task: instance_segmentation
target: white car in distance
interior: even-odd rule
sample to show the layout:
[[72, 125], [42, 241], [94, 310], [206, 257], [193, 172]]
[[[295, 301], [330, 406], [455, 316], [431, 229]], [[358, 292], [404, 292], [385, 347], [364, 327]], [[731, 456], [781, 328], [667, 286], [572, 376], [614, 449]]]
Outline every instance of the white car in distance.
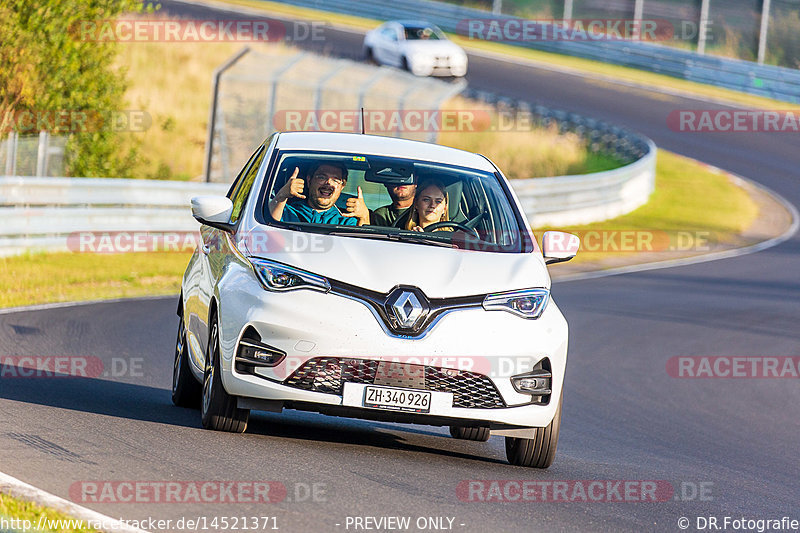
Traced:
[[366, 34], [363, 45], [364, 54], [367, 59], [382, 64], [402, 68], [418, 76], [445, 76], [462, 77], [466, 75], [468, 62], [467, 55], [463, 49], [448, 39], [437, 26], [423, 21], [389, 21]]
[[547, 264], [572, 259], [579, 244], [577, 237], [558, 232], [545, 233], [540, 252], [513, 190], [498, 168], [484, 156], [433, 144], [380, 136], [317, 132], [275, 133], [255, 150], [226, 195], [193, 197], [192, 212], [201, 225], [202, 243], [194, 253], [182, 279], [172, 393], [173, 402], [180, 406], [200, 406], [202, 425], [209, 430], [244, 432], [251, 410], [296, 409], [371, 420], [449, 426], [452, 437], [480, 441], [495, 435], [504, 436], [510, 463], [546, 469], [553, 461], [558, 443], [569, 326], [551, 297]]

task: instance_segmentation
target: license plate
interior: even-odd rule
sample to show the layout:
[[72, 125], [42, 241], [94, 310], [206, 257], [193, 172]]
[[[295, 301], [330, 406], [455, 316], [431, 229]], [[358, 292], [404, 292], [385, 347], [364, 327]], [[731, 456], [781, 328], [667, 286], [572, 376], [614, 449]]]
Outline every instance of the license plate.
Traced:
[[426, 413], [430, 412], [431, 400], [431, 393], [426, 391], [422, 391], [384, 387], [366, 386], [364, 392], [363, 406], [366, 407], [420, 413]]

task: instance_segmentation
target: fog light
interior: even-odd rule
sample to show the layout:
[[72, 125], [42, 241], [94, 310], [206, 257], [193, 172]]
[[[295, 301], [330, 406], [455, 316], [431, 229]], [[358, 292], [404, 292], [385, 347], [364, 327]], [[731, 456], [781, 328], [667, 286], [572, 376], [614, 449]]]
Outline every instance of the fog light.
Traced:
[[272, 367], [277, 365], [285, 358], [286, 354], [276, 348], [249, 340], [240, 340], [237, 356], [237, 362], [245, 363], [251, 365]]
[[551, 384], [552, 374], [548, 370], [538, 369], [530, 372], [512, 377], [511, 380], [513, 386], [516, 391], [523, 394], [529, 394], [535, 396], [543, 396], [551, 394]]

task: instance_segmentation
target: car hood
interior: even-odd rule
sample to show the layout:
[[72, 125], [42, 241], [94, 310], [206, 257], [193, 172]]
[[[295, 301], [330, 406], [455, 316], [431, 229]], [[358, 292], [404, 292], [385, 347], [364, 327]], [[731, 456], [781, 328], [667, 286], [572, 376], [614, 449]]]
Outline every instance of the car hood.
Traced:
[[448, 40], [431, 41], [419, 40], [414, 41], [404, 41], [403, 46], [405, 53], [413, 54], [414, 53], [423, 53], [431, 55], [450, 55], [463, 53], [463, 50], [456, 44]]
[[334, 236], [261, 226], [239, 241], [240, 247], [253, 257], [269, 259], [323, 276], [379, 292], [388, 292], [398, 284], [418, 286], [428, 297], [455, 297], [535, 287], [550, 287], [550, 278], [540, 253], [507, 253], [461, 250], [431, 245], [407, 243], [346, 236]]

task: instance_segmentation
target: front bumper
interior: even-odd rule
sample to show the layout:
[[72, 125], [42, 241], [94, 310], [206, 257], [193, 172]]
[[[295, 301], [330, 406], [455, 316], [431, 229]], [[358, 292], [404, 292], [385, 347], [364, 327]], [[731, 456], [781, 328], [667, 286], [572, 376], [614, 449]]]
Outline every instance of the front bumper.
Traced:
[[462, 77], [466, 75], [467, 69], [467, 65], [466, 61], [460, 61], [448, 58], [441, 59], [435, 58], [425, 58], [421, 59], [412, 60], [410, 67], [412, 73], [418, 76], [447, 76]]
[[[442, 316], [423, 338], [411, 339], [388, 335], [368, 307], [360, 302], [337, 295], [304, 290], [281, 293], [267, 292], [253, 278], [237, 277], [227, 288], [223, 279], [220, 284], [219, 300], [222, 379], [227, 392], [236, 396], [281, 402], [285, 406], [364, 418], [388, 419], [437, 425], [443, 422], [488, 425], [494, 429], [547, 426], [554, 417], [563, 384], [567, 350], [567, 323], [552, 300], [539, 320], [527, 320], [502, 311], [488, 311], [478, 308], [453, 311]], [[503, 403], [490, 408], [463, 406], [456, 401], [434, 413], [410, 416], [406, 414], [348, 405], [343, 401], [343, 391], [334, 389], [324, 392], [291, 386], [287, 380], [307, 362], [323, 358], [368, 361], [382, 361], [464, 372], [487, 377]], [[242, 335], [248, 327], [254, 329], [264, 342], [288, 354], [276, 367], [256, 369], [256, 375], [236, 370], [234, 363], [235, 353]], [[511, 384], [510, 377], [527, 371], [546, 358], [552, 370], [552, 393], [546, 406], [538, 403], [529, 395], [518, 393]]]

